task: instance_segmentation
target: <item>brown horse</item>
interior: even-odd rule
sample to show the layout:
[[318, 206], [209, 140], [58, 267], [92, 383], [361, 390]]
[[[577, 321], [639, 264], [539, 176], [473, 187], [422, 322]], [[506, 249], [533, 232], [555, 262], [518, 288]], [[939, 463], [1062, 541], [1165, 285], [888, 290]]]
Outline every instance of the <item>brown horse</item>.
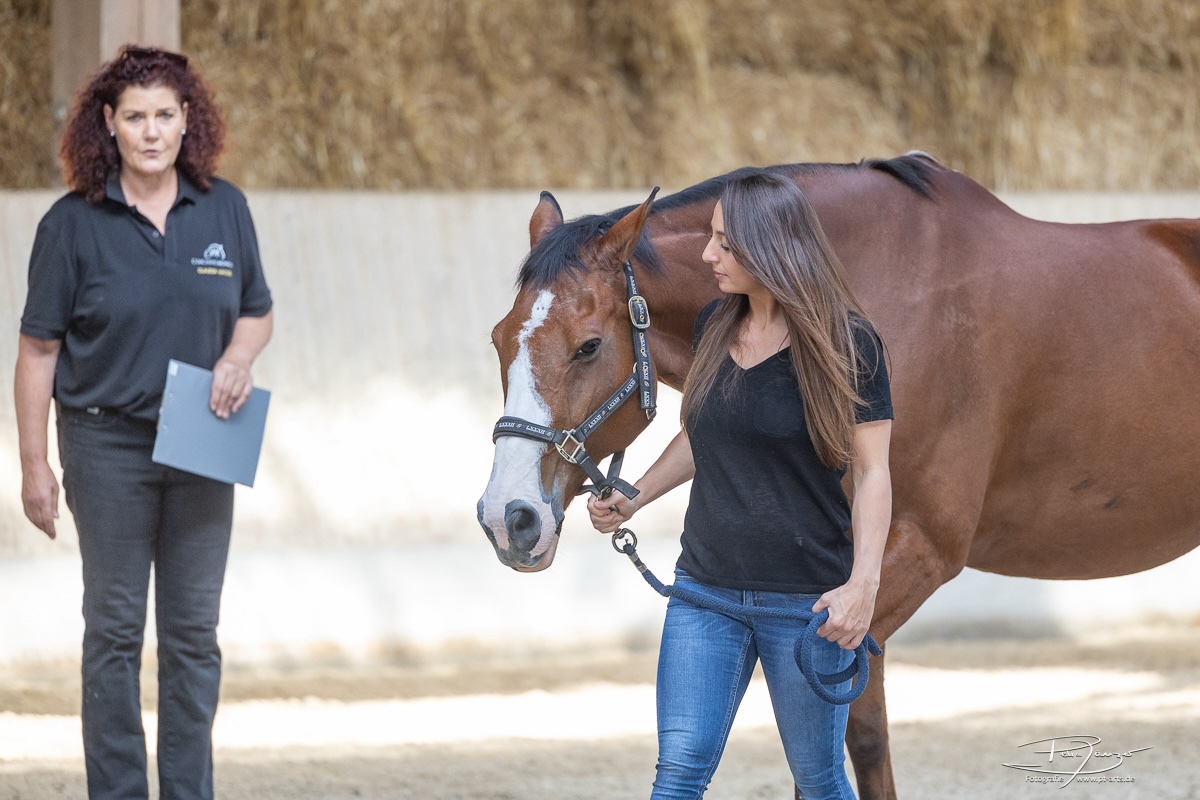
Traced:
[[[794, 179], [807, 191], [863, 305], [889, 347], [895, 412], [892, 451], [894, 512], [871, 633], [883, 643], [938, 587], [967, 567], [1013, 576], [1071, 579], [1124, 575], [1166, 563], [1200, 544], [1200, 420], [1194, 412], [1200, 393], [1200, 221], [1156, 220], [1089, 225], [1052, 224], [1022, 217], [970, 179], [917, 152], [898, 158], [851, 165], [793, 165], [771, 168]], [[701, 256], [714, 203], [726, 178], [720, 176], [656, 203], [565, 223], [554, 199], [544, 193], [530, 223], [532, 249], [523, 266], [514, 308], [493, 330], [505, 391], [505, 413], [558, 429], [572, 429], [626, 379], [633, 365], [622, 263], [631, 258], [652, 316], [649, 346], [659, 381], [680, 388], [690, 363], [693, 322], [699, 309], [719, 292]], [[497, 442], [493, 473], [479, 505], [479, 517], [502, 562], [521, 570], [543, 569], [553, 560], [564, 509], [584, 479], [581, 471], [541, 442], [505, 437]], [[882, 658], [878, 658], [867, 693], [852, 705], [847, 744], [864, 800], [895, 797], [887, 738]], [[647, 424], [636, 404], [625, 404], [585, 442], [596, 459], [627, 446]]]

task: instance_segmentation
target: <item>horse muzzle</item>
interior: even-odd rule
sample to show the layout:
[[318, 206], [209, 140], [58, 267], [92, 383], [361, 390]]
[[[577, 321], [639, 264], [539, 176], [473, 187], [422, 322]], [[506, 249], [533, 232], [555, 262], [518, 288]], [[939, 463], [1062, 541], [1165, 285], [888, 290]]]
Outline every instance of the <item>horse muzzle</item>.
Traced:
[[552, 506], [532, 503], [523, 499], [511, 499], [499, 510], [499, 502], [490, 502], [486, 494], [479, 500], [477, 518], [492, 544], [500, 562], [520, 572], [535, 572], [549, 567], [555, 555], [562, 524], [562, 514]]

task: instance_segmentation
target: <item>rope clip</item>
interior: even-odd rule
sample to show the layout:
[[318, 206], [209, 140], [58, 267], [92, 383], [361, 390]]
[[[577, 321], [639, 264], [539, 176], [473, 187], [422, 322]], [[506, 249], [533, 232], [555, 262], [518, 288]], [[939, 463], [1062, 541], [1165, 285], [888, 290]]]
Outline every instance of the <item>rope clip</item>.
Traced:
[[619, 553], [626, 554], [626, 547], [636, 548], [638, 541], [634, 532], [626, 528], [620, 528], [612, 534], [612, 547]]

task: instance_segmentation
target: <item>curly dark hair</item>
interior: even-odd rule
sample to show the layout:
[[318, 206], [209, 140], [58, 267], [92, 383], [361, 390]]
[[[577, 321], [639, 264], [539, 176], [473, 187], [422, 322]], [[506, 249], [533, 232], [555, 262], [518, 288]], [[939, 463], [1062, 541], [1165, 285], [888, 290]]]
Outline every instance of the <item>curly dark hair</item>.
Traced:
[[65, 183], [72, 190], [82, 193], [90, 202], [97, 203], [103, 199], [109, 174], [121, 163], [117, 145], [108, 131], [103, 110], [105, 105], [115, 108], [122, 93], [130, 86], [148, 87], [163, 86], [171, 88], [188, 107], [187, 130], [176, 163], [189, 180], [205, 191], [210, 187], [218, 159], [224, 147], [225, 125], [209, 88], [185, 56], [165, 50], [125, 45], [113, 60], [104, 64], [86, 86], [76, 95], [66, 122], [59, 149]]

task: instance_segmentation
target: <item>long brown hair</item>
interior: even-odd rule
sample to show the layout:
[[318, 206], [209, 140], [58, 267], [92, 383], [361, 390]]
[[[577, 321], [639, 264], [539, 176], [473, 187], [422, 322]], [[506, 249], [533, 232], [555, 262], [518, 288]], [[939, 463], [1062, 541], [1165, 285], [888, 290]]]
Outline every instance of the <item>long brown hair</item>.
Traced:
[[[732, 179], [724, 187], [720, 198], [726, 242], [739, 265], [770, 292], [783, 309], [789, 334], [790, 358], [798, 380], [797, 390], [803, 398], [807, 428], [821, 462], [834, 469], [851, 461], [856, 407], [863, 403], [857, 388], [861, 359], [854, 333], [855, 326], [865, 325], [865, 317], [851, 290], [845, 271], [832, 249], [803, 190], [788, 178], [762, 171]], [[714, 388], [730, 395], [737, 389], [740, 371], [730, 371], [718, 387], [722, 364], [737, 341], [750, 304], [747, 295], [728, 294], [709, 318], [685, 385], [681, 419], [686, 427]]]
[[123, 92], [130, 86], [165, 86], [175, 91], [181, 104], [188, 105], [187, 131], [175, 165], [199, 188], [208, 190], [224, 145], [225, 126], [211, 92], [197, 71], [184, 56], [169, 51], [125, 45], [114, 60], [105, 63], [76, 96], [66, 122], [60, 145], [64, 181], [70, 189], [84, 194], [90, 202], [97, 203], [103, 199], [109, 174], [121, 163], [117, 145], [108, 132], [103, 110], [105, 104], [115, 109]]

